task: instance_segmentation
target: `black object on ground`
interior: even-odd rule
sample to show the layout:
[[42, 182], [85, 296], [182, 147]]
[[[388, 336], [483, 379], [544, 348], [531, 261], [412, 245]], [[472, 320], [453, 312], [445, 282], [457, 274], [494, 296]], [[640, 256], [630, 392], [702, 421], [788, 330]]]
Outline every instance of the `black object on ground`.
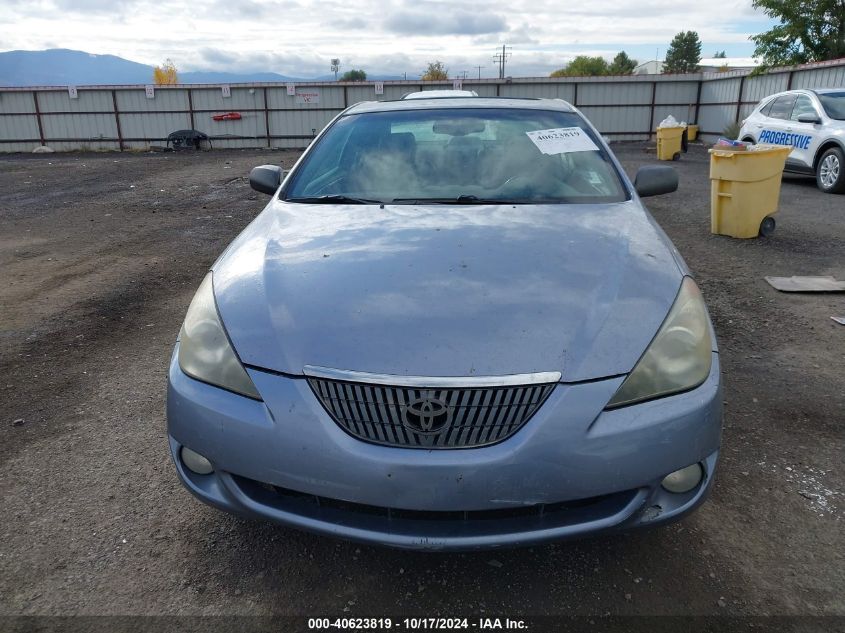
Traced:
[[167, 137], [167, 147], [175, 151], [186, 150], [199, 150], [203, 149], [202, 144], [207, 143], [208, 149], [212, 149], [212, 144], [208, 135], [197, 130], [188, 129], [171, 132]]

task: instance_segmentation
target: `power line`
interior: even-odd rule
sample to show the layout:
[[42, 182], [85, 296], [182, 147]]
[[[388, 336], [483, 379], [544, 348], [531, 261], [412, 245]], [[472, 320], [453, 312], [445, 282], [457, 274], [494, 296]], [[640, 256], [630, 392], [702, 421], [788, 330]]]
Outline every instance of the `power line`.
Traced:
[[499, 78], [504, 80], [505, 76], [506, 61], [511, 57], [511, 52], [509, 52], [510, 46], [502, 45], [502, 49], [501, 52], [497, 52], [493, 57], [493, 60], [498, 63], [499, 67]]

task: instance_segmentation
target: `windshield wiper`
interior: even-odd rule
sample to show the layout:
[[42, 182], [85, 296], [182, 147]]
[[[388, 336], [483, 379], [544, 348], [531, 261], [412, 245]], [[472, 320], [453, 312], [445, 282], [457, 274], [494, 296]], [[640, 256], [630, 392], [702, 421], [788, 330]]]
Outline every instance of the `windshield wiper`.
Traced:
[[352, 197], [339, 194], [329, 194], [325, 195], [312, 197], [306, 197], [286, 198], [286, 202], [300, 203], [323, 204], [382, 204], [381, 200]]
[[428, 204], [465, 204], [469, 205], [484, 204], [488, 205], [513, 204], [526, 204], [525, 200], [505, 199], [492, 199], [480, 198], [474, 195], [463, 194], [456, 197], [430, 198], [397, 198], [392, 200], [393, 203]]

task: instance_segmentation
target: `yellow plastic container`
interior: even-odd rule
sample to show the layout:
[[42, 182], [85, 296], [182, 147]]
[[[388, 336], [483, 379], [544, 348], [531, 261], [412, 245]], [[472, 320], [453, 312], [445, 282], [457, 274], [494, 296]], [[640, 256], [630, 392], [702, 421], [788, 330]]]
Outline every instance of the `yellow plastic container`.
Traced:
[[673, 127], [661, 127], [657, 129], [657, 156], [659, 160], [679, 160], [681, 155], [682, 143], [682, 138], [685, 126], [675, 126]]
[[696, 140], [698, 135], [699, 127], [698, 125], [687, 125], [688, 141], [692, 142]]
[[739, 238], [753, 238], [759, 235], [769, 235], [775, 229], [775, 220], [770, 216], [777, 211], [783, 170], [791, 148], [771, 145], [757, 145], [748, 150], [738, 151], [727, 148], [710, 148], [711, 210], [711, 233]]

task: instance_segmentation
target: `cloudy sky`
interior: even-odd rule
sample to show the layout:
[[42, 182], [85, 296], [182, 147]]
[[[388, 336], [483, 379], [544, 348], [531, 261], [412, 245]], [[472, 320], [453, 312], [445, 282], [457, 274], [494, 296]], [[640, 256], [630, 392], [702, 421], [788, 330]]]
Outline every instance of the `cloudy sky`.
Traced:
[[180, 70], [269, 71], [304, 77], [327, 74], [332, 56], [342, 59], [342, 69], [362, 68], [371, 74], [406, 74], [410, 78], [418, 76], [429, 60], [442, 60], [453, 76], [465, 70], [471, 75], [497, 76], [493, 54], [504, 42], [512, 47], [507, 75], [546, 75], [580, 53], [610, 57], [622, 49], [641, 62], [663, 54], [672, 36], [680, 30], [697, 30], [703, 42], [702, 56], [709, 57], [717, 50], [726, 50], [729, 56], [749, 56], [753, 49], [747, 36], [765, 30], [771, 22], [751, 8], [751, 0], [603, 0], [566, 2], [559, 0], [449, 0], [195, 0], [189, 3], [167, 0], [0, 0], [0, 50], [68, 48], [100, 54], [113, 54], [146, 64], [157, 64], [170, 57]]

